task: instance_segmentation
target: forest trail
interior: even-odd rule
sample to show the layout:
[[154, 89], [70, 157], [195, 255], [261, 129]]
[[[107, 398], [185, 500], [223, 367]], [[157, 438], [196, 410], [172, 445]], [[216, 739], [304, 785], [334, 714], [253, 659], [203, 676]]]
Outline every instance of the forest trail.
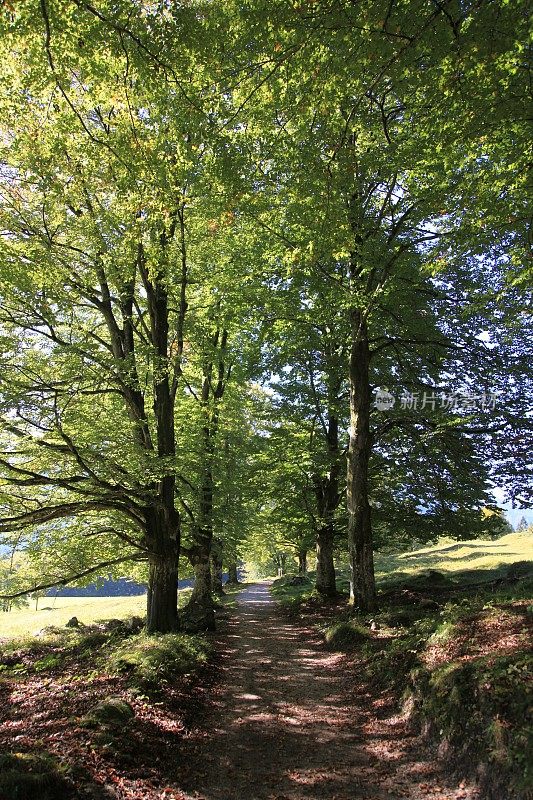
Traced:
[[223, 664], [223, 677], [215, 696], [215, 706], [206, 722], [207, 737], [200, 740], [185, 787], [196, 800], [390, 800], [469, 800], [480, 797], [474, 787], [445, 775], [440, 765], [407, 728], [405, 720], [379, 708], [380, 702], [359, 684], [344, 655], [329, 653], [317, 631], [286, 619], [279, 614], [265, 582], [245, 588], [238, 596], [237, 608], [219, 642]]

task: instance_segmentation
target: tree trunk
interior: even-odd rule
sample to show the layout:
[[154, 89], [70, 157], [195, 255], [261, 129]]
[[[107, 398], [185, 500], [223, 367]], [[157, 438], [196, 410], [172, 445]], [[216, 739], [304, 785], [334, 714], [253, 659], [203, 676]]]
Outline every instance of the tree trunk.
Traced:
[[212, 594], [212, 579], [210, 565], [210, 547], [196, 547], [191, 553], [190, 558], [194, 569], [195, 581], [193, 590], [189, 601], [183, 612], [182, 619], [184, 628], [191, 631], [208, 630], [215, 630], [215, 622], [214, 606]]
[[[182, 617], [185, 626], [190, 630], [215, 630], [214, 606], [212, 594], [213, 586], [210, 564], [212, 552], [213, 532], [213, 481], [211, 469], [211, 461], [212, 451], [208, 450], [206, 445], [207, 457], [207, 464], [204, 470], [200, 495], [198, 526], [194, 533], [194, 544], [188, 554], [189, 558], [194, 569], [195, 582], [192, 594], [189, 602], [184, 610]], [[213, 440], [206, 434], [207, 446], [212, 447]]]
[[359, 309], [351, 309], [351, 340], [349, 376], [350, 380], [350, 437], [347, 458], [347, 496], [348, 518], [348, 539], [352, 580], [350, 601], [364, 611], [374, 610], [376, 606], [376, 594], [374, 574], [371, 511], [368, 499], [368, 468], [371, 449], [370, 426], [371, 395], [369, 381], [369, 371], [370, 353], [366, 320]]
[[214, 540], [211, 555], [211, 564], [213, 589], [214, 593], [220, 596], [225, 594], [223, 587], [222, 577], [223, 563], [222, 555], [223, 549], [223, 544], [221, 540]]
[[316, 578], [315, 589], [322, 595], [326, 597], [333, 597], [337, 595], [335, 570], [333, 558], [333, 530], [331, 524], [320, 529], [317, 534], [316, 551], [317, 562], [316, 567]]
[[235, 585], [239, 584], [237, 562], [233, 561], [228, 564], [228, 579], [227, 583], [230, 585]]
[[[226, 351], [228, 335], [227, 329], [221, 332], [217, 325], [211, 341], [212, 347], [218, 351], [217, 383], [213, 384], [214, 361], [208, 358], [204, 365], [201, 398], [201, 404], [205, 419], [202, 431], [203, 439], [202, 452], [203, 464], [199, 495], [199, 507], [197, 521], [193, 535], [194, 543], [188, 554], [195, 571], [195, 584], [191, 598], [182, 616], [185, 625], [192, 630], [215, 630], [214, 606], [212, 594], [213, 585], [210, 565], [213, 541], [213, 499], [214, 489], [213, 470], [219, 419], [219, 404], [224, 394], [226, 382], [231, 372], [231, 367], [226, 368], [224, 359]], [[220, 312], [220, 303], [217, 303], [216, 312]], [[221, 581], [220, 588], [223, 594]]]
[[336, 379], [330, 386], [328, 401], [328, 421], [327, 436], [329, 471], [324, 477], [316, 476], [314, 480], [314, 486], [319, 522], [319, 527], [317, 532], [316, 549], [317, 563], [315, 588], [322, 595], [326, 597], [333, 597], [337, 595], [335, 570], [333, 558], [334, 542], [334, 513], [339, 504], [341, 496], [339, 490], [340, 457], [339, 446], [339, 426], [338, 417], [332, 410], [338, 399], [341, 389], [340, 381]]
[[307, 574], [307, 551], [303, 550], [298, 553], [299, 569], [299, 574], [303, 575]]
[[182, 614], [183, 623], [188, 630], [215, 630], [214, 606], [212, 594], [213, 586], [210, 564], [212, 554], [213, 532], [213, 478], [211, 469], [213, 441], [210, 429], [206, 426], [204, 430], [205, 447], [204, 456], [206, 461], [200, 489], [198, 525], [193, 534], [194, 544], [187, 554], [194, 570], [195, 582], [191, 597]]
[[[147, 599], [147, 633], [164, 633], [178, 631], [178, 563], [180, 539], [180, 523], [179, 516], [173, 506], [173, 502], [168, 495], [169, 488], [173, 488], [173, 484], [161, 486], [163, 496], [167, 495], [167, 508], [159, 506], [146, 508], [145, 513], [147, 528], [147, 543], [149, 547], [149, 583]], [[160, 483], [165, 484], [166, 478]]]
[[158, 632], [160, 633], [175, 632], [178, 628], [177, 599], [177, 588], [178, 572], [176, 559], [154, 557], [150, 560], [149, 571], [149, 583], [147, 617], [147, 632], [152, 633]]

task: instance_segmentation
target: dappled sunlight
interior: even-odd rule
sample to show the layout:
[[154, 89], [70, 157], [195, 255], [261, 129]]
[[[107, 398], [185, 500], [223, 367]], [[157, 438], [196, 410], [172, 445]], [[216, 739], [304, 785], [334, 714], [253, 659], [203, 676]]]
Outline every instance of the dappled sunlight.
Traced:
[[[238, 612], [229, 622], [221, 642], [225, 653], [224, 679], [216, 699], [217, 718], [190, 784], [184, 784], [197, 800], [357, 800], [398, 800], [403, 797], [419, 800], [427, 797], [416, 784], [412, 793], [403, 768], [410, 763], [412, 742], [405, 720], [398, 717], [386, 718], [388, 709], [385, 701], [380, 720], [376, 716], [372, 698], [354, 696], [349, 681], [351, 674], [346, 656], [326, 651], [322, 638], [315, 629], [303, 628], [280, 616], [270, 597], [267, 584], [259, 584], [242, 591], [238, 599]], [[433, 775], [437, 767], [433, 764], [426, 774]], [[448, 800], [454, 800], [456, 794], [450, 790]]]

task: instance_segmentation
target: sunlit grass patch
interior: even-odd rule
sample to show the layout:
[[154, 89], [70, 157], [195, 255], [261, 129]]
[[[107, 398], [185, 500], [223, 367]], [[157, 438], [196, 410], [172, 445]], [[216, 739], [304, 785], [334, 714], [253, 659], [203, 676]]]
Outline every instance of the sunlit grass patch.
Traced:
[[313, 594], [314, 588], [314, 573], [310, 573], [304, 576], [300, 576], [288, 575], [274, 580], [271, 586], [271, 593], [284, 612], [290, 616], [297, 616], [303, 603], [309, 599]]
[[[146, 617], [146, 595], [135, 596], [89, 597], [45, 597], [40, 599], [37, 611], [34, 605], [8, 612], [0, 613], [0, 640], [33, 636], [45, 628], [54, 627], [63, 628], [72, 617], [76, 617], [82, 625], [91, 625], [104, 620], [114, 619], [125, 620], [132, 617]], [[181, 589], [178, 595], [179, 607], [184, 606], [190, 597], [191, 589]]]
[[34, 606], [20, 609], [15, 609], [6, 613], [0, 613], [0, 637], [12, 638], [33, 635], [44, 628], [53, 627], [64, 627], [72, 617], [76, 617], [82, 624], [89, 625], [101, 620], [114, 618], [123, 619], [134, 616], [144, 616], [146, 612], [146, 595], [138, 596], [112, 597], [45, 597], [40, 599], [38, 611]]
[[454, 542], [447, 542], [409, 552], [391, 554], [378, 552], [375, 557], [376, 577], [379, 583], [399, 582], [422, 574], [428, 570], [437, 571], [450, 580], [460, 582], [464, 579], [470, 577], [469, 573], [477, 572], [480, 580], [489, 580], [506, 566], [518, 562], [532, 562], [533, 573], [533, 536], [526, 531], [509, 534], [496, 540], [478, 540]]

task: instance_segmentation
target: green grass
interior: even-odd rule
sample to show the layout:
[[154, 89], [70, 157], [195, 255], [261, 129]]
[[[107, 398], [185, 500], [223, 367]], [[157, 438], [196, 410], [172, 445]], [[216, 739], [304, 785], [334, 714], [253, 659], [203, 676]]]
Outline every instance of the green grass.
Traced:
[[[396, 585], [405, 584], [414, 589], [458, 588], [466, 584], [490, 582], [507, 576], [510, 566], [519, 562], [527, 574], [528, 566], [522, 562], [530, 562], [530, 574], [533, 575], [533, 535], [527, 531], [507, 535], [497, 540], [447, 541], [428, 547], [409, 552], [391, 553], [376, 552], [375, 557], [375, 572], [378, 589], [386, 590]], [[315, 572], [309, 571], [309, 585], [290, 586], [291, 575], [273, 581], [271, 590], [274, 597], [289, 614], [296, 615], [301, 604], [313, 596]], [[349, 570], [345, 567], [337, 567], [337, 589], [343, 594], [349, 594]], [[441, 576], [428, 575], [429, 570], [439, 572]]]
[[375, 559], [376, 577], [378, 584], [386, 584], [395, 583], [421, 575], [428, 569], [436, 570], [453, 581], [461, 582], [465, 579], [477, 577], [480, 581], [492, 579], [508, 565], [522, 561], [533, 561], [533, 535], [528, 531], [509, 534], [496, 540], [480, 540], [447, 542], [414, 551], [394, 554], [377, 553]]
[[104, 619], [125, 619], [132, 616], [144, 616], [146, 612], [146, 595], [141, 596], [111, 597], [44, 597], [39, 600], [39, 607], [36, 612], [34, 604], [21, 609], [15, 609], [6, 613], [0, 613], [0, 638], [16, 638], [37, 633], [40, 629], [51, 626], [62, 627], [75, 615], [81, 623], [88, 625]]
[[[427, 611], [407, 599], [399, 606], [401, 594], [373, 615], [378, 628], [374, 636], [357, 636], [369, 617], [344, 613], [325, 630], [326, 641], [332, 641], [333, 649], [358, 651], [357, 674], [362, 675], [375, 692], [394, 693], [400, 706], [405, 703], [411, 720], [440, 744], [444, 742], [451, 763], [473, 775], [480, 764], [490, 796], [522, 797], [521, 790], [533, 787], [532, 754], [533, 730], [527, 720], [531, 702], [532, 661], [529, 648], [530, 632], [527, 628], [532, 612], [528, 599], [533, 595], [533, 580], [527, 577], [494, 590], [491, 584], [457, 592], [436, 610]], [[499, 650], [500, 645], [476, 636], [479, 626], [501, 632], [503, 643], [516, 619], [512, 651]], [[351, 637], [350, 626], [357, 634]]]
[[313, 597], [314, 573], [309, 573], [307, 582], [294, 586], [289, 582], [296, 576], [290, 575], [274, 580], [271, 586], [271, 592], [274, 598], [288, 616], [296, 616], [299, 614], [301, 605], [311, 597]]
[[35, 674], [46, 674], [83, 676], [85, 682], [105, 676], [123, 676], [128, 687], [150, 694], [159, 694], [178, 677], [196, 675], [201, 667], [206, 664], [211, 651], [211, 644], [202, 635], [174, 634], [154, 634], [149, 636], [144, 632], [130, 632], [125, 626], [93, 627], [76, 628], [56, 627], [42, 637], [29, 636], [7, 639], [0, 650], [0, 679], [11, 679], [23, 681]]
[[[0, 612], [0, 639], [24, 637], [34, 635], [43, 628], [51, 626], [62, 627], [75, 615], [82, 624], [89, 625], [99, 621], [111, 619], [126, 619], [133, 616], [145, 617], [146, 613], [146, 595], [138, 596], [108, 597], [45, 597], [40, 599], [37, 612], [33, 603], [26, 607], [5, 613]], [[180, 607], [188, 600], [190, 589], [179, 591], [179, 602]]]

